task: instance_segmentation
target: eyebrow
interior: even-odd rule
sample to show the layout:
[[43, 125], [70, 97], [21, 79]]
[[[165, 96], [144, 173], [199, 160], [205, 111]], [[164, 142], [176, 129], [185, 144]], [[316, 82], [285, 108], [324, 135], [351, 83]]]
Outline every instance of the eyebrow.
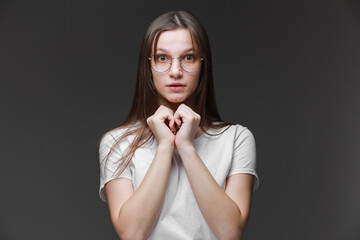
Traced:
[[[165, 49], [161, 48], [157, 48], [156, 51], [160, 51], [167, 52], [168, 54], [169, 51]], [[182, 52], [187, 52], [194, 51], [194, 49], [192, 48], [190, 48], [185, 50]]]

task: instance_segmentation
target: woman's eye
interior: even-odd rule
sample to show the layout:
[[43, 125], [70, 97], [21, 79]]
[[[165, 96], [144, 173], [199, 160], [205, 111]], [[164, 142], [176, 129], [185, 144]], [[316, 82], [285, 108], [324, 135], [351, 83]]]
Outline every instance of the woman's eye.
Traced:
[[158, 55], [157, 57], [156, 55], [156, 60], [162, 62], [166, 61], [167, 59], [168, 58], [164, 55]]
[[195, 56], [193, 55], [186, 55], [184, 58], [185, 61], [189, 61], [190, 62], [195, 60]]

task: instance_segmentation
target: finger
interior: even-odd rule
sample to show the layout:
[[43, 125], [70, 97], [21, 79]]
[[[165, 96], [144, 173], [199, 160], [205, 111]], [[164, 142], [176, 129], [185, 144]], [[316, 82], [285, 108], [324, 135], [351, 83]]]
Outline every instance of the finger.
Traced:
[[160, 120], [165, 121], [165, 119], [168, 119], [170, 121], [173, 117], [173, 111], [170, 109], [161, 105], [157, 110], [153, 116], [156, 116], [157, 119], [162, 119]]
[[150, 125], [151, 124], [152, 116], [151, 116], [147, 118], [147, 124]]
[[189, 112], [193, 112], [192, 108], [191, 108], [188, 106], [184, 104], [181, 104], [178, 108]]
[[169, 108], [163, 105], [160, 105], [158, 109], [155, 111], [154, 115], [162, 114], [164, 112], [170, 112], [173, 116], [173, 111]]
[[174, 125], [175, 124], [174, 121], [173, 111], [170, 109], [162, 105], [158, 108], [158, 109], [155, 115], [157, 120], [161, 122], [162, 122], [175, 134], [176, 131]]
[[176, 133], [175, 120], [173, 119], [171, 119], [169, 123], [169, 127], [171, 131], [175, 134]]
[[154, 115], [159, 114], [162, 110], [163, 112], [164, 106], [163, 105], [160, 105], [156, 111], [155, 111]]
[[184, 116], [184, 115], [181, 109], [178, 108], [174, 115], [174, 118], [176, 122], [179, 127], [182, 125], [182, 119]]
[[179, 110], [180, 109], [186, 113], [187, 113], [192, 116], [197, 117], [198, 117], [198, 114], [194, 111], [193, 110], [193, 109], [184, 104], [182, 104], [179, 106]]
[[169, 127], [170, 129], [174, 128], [174, 124], [175, 124], [174, 118], [172, 118], [169, 122]]
[[160, 116], [162, 117], [160, 117], [162, 122], [163, 122], [168, 126], [170, 127], [171, 120], [172, 122], [174, 118], [173, 115], [172, 115], [169, 113], [162, 113], [164, 114]]
[[180, 119], [175, 119], [176, 123], [178, 127], [181, 127], [182, 123], [181, 117]]
[[192, 116], [192, 118], [198, 121], [199, 121], [201, 120], [201, 116], [191, 108], [187, 106], [184, 103], [182, 107], [181, 105], [181, 110], [187, 113], [189, 115], [187, 116]]

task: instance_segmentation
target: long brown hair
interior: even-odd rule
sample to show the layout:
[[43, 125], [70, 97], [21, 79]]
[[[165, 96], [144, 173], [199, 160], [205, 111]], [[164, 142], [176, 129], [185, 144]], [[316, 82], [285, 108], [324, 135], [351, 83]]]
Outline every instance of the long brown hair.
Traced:
[[[148, 57], [151, 56], [153, 46], [155, 51], [160, 34], [165, 31], [179, 29], [188, 29], [192, 38], [193, 43], [197, 46], [200, 54], [204, 60], [201, 69], [199, 83], [193, 95], [194, 101], [193, 110], [201, 116], [200, 129], [205, 132], [208, 128], [218, 129], [231, 125], [221, 120], [215, 100], [211, 53], [208, 37], [204, 27], [196, 17], [184, 11], [172, 11], [163, 14], [156, 18], [149, 26], [144, 34], [140, 51], [135, 91], [133, 96], [132, 107], [124, 123], [119, 127], [109, 131], [103, 135], [103, 137], [107, 134], [119, 129], [126, 129], [125, 133], [120, 136], [115, 142], [109, 153], [103, 160], [107, 159], [116, 145], [131, 135], [135, 137], [123, 154], [119, 162], [118, 168], [116, 172], [119, 174], [127, 167], [135, 153], [136, 149], [146, 144], [149, 140], [153, 140], [153, 135], [146, 122], [147, 118], [154, 114], [159, 106], [158, 99], [158, 93], [153, 83], [149, 60]], [[97, 155], [99, 151], [99, 147], [102, 137], [98, 143]]]

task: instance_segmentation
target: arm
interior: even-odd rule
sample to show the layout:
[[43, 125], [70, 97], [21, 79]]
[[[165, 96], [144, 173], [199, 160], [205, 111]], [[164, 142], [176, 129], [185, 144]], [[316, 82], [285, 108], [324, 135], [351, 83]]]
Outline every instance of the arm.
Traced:
[[161, 106], [154, 115], [148, 118], [148, 124], [157, 140], [158, 144], [157, 150], [154, 158], [139, 188], [135, 192], [131, 180], [125, 179], [117, 179], [109, 182], [105, 186], [111, 218], [114, 227], [121, 239], [146, 239], [154, 228], [162, 207], [168, 183], [171, 165], [172, 156], [174, 148], [174, 142], [175, 136], [165, 124], [165, 120], [171, 120], [172, 114], [170, 109]]
[[217, 183], [193, 147], [186, 148], [178, 149], [180, 155], [192, 189], [201, 212], [204, 218], [218, 239], [240, 239], [245, 228], [249, 215], [253, 181], [253, 176], [246, 174], [236, 174], [228, 177], [225, 192]]
[[145, 239], [151, 232], [155, 224], [160, 213], [164, 198], [168, 181], [170, 171], [172, 152], [173, 148], [159, 145], [156, 152], [154, 159], [150, 167], [138, 189], [135, 193], [130, 179], [119, 179], [113, 180], [106, 184], [105, 187], [112, 222], [115, 229], [121, 239]]
[[252, 175], [244, 174], [236, 174], [228, 177], [225, 192], [217, 183], [199, 156], [194, 147], [193, 143], [194, 137], [200, 121], [200, 116], [194, 112], [190, 108], [185, 105], [181, 105], [173, 117], [182, 119], [182, 125], [176, 136], [175, 143], [184, 165], [190, 184], [195, 196], [197, 203], [204, 218], [218, 239], [239, 239], [242, 235], [248, 219], [251, 199], [252, 189], [254, 179]]

